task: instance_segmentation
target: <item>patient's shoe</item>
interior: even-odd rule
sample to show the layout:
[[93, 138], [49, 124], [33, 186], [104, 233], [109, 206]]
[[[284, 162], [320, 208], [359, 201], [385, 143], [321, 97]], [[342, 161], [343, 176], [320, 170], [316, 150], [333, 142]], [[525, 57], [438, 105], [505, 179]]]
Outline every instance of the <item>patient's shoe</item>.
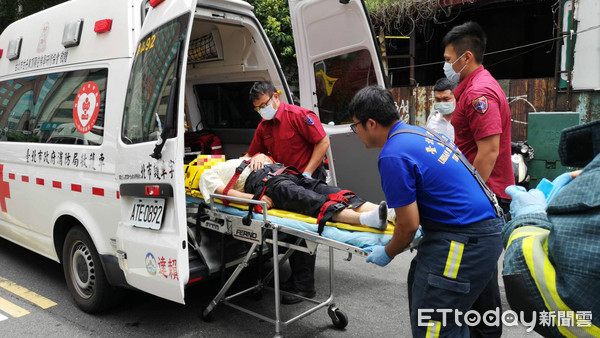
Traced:
[[364, 212], [360, 214], [360, 223], [368, 226], [382, 231], [387, 228], [387, 219], [388, 213], [387, 204], [385, 201], [381, 201], [378, 208], [370, 211]]
[[381, 201], [379, 205], [378, 211], [379, 217], [379, 225], [378, 229], [382, 231], [386, 230], [387, 226], [387, 223], [388, 209], [386, 201]]
[[[298, 297], [294, 295], [283, 294], [281, 297], [281, 303], [287, 305], [291, 304], [295, 304], [303, 301], [303, 299]], [[296, 290], [290, 291], [293, 293], [302, 297], [309, 298], [313, 299], [316, 295], [316, 291], [313, 289], [314, 290], [304, 291], [300, 291]]]

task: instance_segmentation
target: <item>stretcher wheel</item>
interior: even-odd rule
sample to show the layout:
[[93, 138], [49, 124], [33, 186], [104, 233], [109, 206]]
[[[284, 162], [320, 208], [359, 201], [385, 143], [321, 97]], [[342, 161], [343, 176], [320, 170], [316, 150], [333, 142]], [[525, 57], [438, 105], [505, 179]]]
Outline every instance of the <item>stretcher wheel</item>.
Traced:
[[328, 314], [330, 317], [334, 326], [339, 329], [344, 329], [348, 324], [348, 319], [345, 313], [340, 310], [336, 307], [332, 305], [328, 308]]
[[210, 323], [214, 321], [213, 311], [212, 313], [212, 311], [207, 314], [206, 313], [205, 314], [206, 310], [201, 313], [201, 317], [204, 322]]

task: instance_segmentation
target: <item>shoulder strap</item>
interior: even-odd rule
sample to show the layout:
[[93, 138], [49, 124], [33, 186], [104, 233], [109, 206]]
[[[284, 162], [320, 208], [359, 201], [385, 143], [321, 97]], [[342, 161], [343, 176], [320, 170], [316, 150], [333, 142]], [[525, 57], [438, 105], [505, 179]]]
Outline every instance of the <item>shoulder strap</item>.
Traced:
[[426, 130], [428, 133], [424, 133], [411, 129], [401, 129], [397, 130], [390, 135], [389, 134], [388, 140], [395, 135], [402, 133], [410, 133], [419, 135], [431, 139], [440, 143], [457, 155], [465, 167], [469, 170], [480, 186], [490, 202], [493, 206], [498, 217], [503, 217], [503, 212], [497, 200], [496, 195], [492, 192], [472, 165], [456, 147], [456, 146], [450, 143], [444, 138], [439, 135], [435, 130], [425, 127], [419, 127]]
[[[236, 169], [234, 174], [227, 184], [223, 191], [223, 195], [228, 195], [228, 193], [231, 189], [240, 176], [244, 169], [250, 164], [250, 160], [245, 160], [241, 162], [241, 163]], [[228, 205], [230, 204], [227, 200], [223, 200], [223, 204]]]

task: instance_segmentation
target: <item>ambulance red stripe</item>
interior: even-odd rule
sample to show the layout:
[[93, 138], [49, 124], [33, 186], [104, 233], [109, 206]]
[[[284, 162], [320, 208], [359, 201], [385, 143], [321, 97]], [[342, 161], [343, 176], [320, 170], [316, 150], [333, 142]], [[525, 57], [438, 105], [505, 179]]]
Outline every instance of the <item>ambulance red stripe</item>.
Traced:
[[[120, 199], [120, 192], [117, 190], [113, 196], [111, 192], [107, 192], [104, 188], [96, 187], [91, 187], [91, 192], [93, 195], [105, 197], [114, 196], [118, 199]], [[63, 181], [48, 180], [48, 186], [58, 189], [63, 189], [63, 184], [65, 185], [65, 189], [68, 189], [69, 183], [61, 182]], [[76, 184], [72, 183], [74, 184], [70, 184], [70, 190], [74, 192], [81, 192], [90, 193], [90, 188], [85, 188], [80, 184]], [[46, 185], [46, 179], [42, 178], [35, 178], [35, 182], [37, 185], [44, 186]], [[4, 176], [11, 180], [17, 180], [17, 174], [13, 173], [5, 173], [8, 175]], [[21, 177], [21, 181], [25, 183], [30, 183], [30, 177], [25, 175], [18, 175]]]
[[104, 189], [100, 188], [92, 187], [92, 193], [93, 195], [104, 196]]

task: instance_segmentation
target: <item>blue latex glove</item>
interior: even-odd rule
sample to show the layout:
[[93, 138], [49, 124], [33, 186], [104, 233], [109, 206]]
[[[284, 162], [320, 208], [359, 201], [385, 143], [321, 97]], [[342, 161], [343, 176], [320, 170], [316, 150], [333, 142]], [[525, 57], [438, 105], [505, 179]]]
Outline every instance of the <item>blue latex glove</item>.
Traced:
[[302, 173], [302, 174], [304, 177], [312, 179], [312, 175], [306, 172]]
[[546, 197], [547, 202], [550, 203], [551, 200], [559, 193], [561, 189], [569, 183], [572, 179], [570, 173], [563, 173], [552, 181], [553, 187], [549, 194]]
[[368, 252], [372, 251], [372, 253], [366, 258], [366, 262], [375, 264], [383, 267], [390, 263], [392, 259], [387, 255], [384, 249], [386, 247], [382, 246], [373, 246], [375, 247], [368, 248], [363, 251]]
[[527, 214], [538, 213], [545, 213], [547, 205], [546, 199], [544, 193], [537, 189], [532, 189], [528, 191], [523, 187], [514, 185], [506, 187], [505, 191], [512, 199], [510, 206], [510, 213], [515, 217]]

